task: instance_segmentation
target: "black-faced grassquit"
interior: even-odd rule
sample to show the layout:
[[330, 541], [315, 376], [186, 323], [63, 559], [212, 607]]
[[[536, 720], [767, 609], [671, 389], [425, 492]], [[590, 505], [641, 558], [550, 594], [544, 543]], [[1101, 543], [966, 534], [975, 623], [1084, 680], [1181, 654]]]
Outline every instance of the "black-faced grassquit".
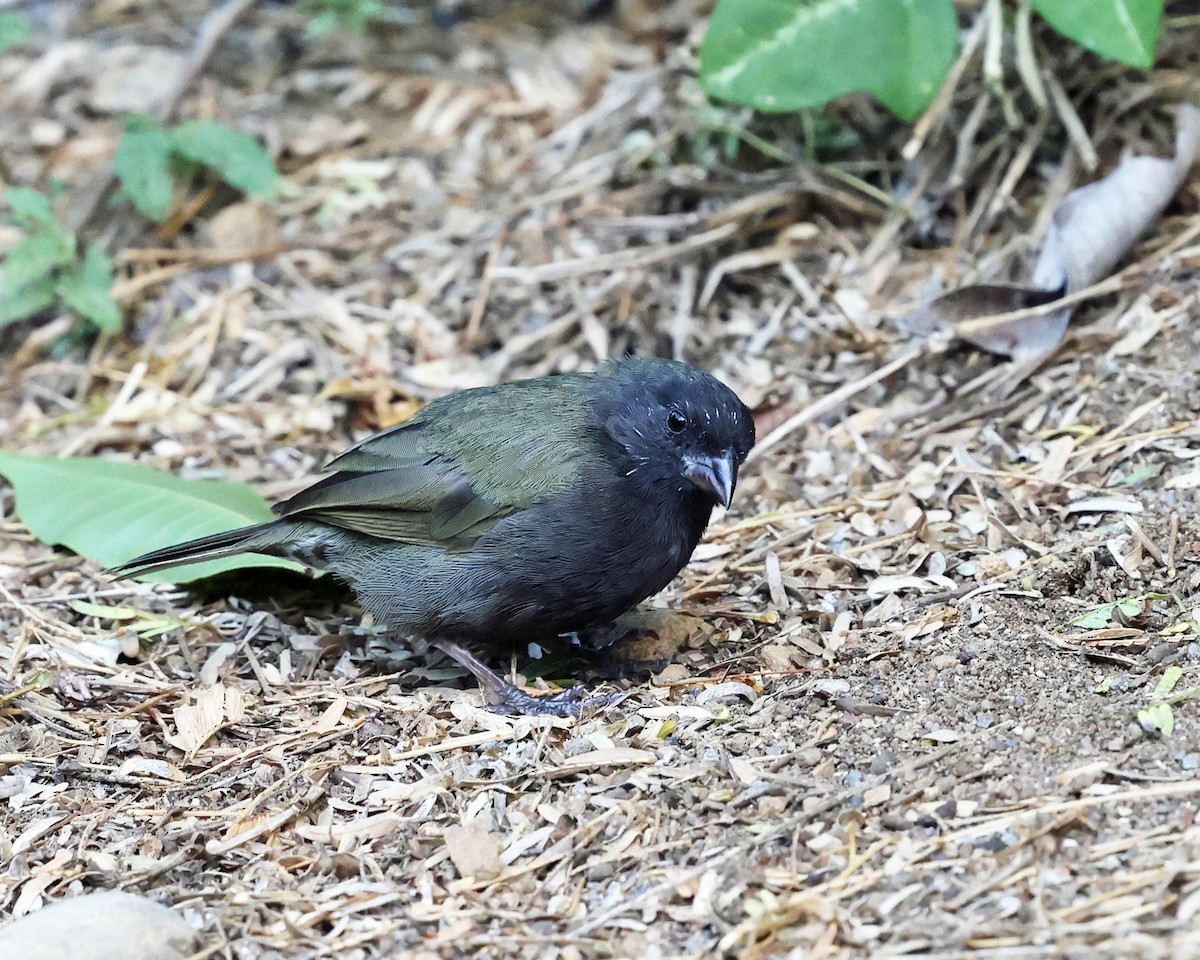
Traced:
[[117, 572], [132, 575], [243, 552], [291, 557], [349, 582], [375, 621], [400, 634], [422, 636], [471, 670], [485, 686], [493, 703], [518, 712], [560, 712], [578, 701], [574, 690], [555, 697], [528, 697], [488, 668], [475, 654], [562, 634], [611, 620], [666, 586], [689, 560], [717, 504], [728, 506], [755, 433], [751, 413], [732, 391], [713, 377], [679, 362], [656, 359], [607, 361], [593, 373], [573, 373], [461, 391], [431, 402], [409, 420], [360, 442], [329, 464], [336, 472], [274, 508], [278, 519], [157, 550], [127, 562]]

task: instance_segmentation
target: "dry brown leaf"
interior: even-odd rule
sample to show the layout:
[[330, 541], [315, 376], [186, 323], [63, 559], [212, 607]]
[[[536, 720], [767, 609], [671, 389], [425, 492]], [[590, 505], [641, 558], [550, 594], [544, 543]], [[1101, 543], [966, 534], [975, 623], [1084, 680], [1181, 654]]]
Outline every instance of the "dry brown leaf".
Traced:
[[1169, 159], [1139, 156], [1128, 157], [1107, 177], [1072, 191], [1055, 209], [1030, 284], [980, 284], [960, 288], [914, 310], [903, 323], [907, 328], [926, 333], [945, 331], [980, 348], [1026, 363], [1048, 354], [1061, 340], [1073, 309], [1069, 305], [1054, 309], [1048, 306], [1061, 296], [1074, 294], [1107, 277], [1137, 241], [1158, 219], [1200, 156], [1200, 106], [1184, 104], [1178, 110], [1175, 157]]
[[193, 754], [227, 722], [236, 722], [241, 719], [244, 709], [241, 693], [235, 688], [228, 688], [218, 683], [196, 695], [194, 702], [177, 707], [173, 713], [177, 733], [166, 735], [165, 739], [172, 745], [184, 751], [189, 756]]

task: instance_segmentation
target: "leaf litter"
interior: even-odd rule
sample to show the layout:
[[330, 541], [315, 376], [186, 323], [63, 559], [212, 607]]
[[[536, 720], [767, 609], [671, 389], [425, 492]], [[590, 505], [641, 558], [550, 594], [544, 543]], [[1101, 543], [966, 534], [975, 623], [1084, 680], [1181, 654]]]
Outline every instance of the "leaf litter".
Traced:
[[[749, 168], [697, 149], [695, 76], [679, 41], [655, 50], [612, 25], [469, 18], [449, 35], [427, 24], [281, 59], [275, 40], [304, 22], [287, 8], [242, 9], [170, 112], [233, 121], [270, 144], [289, 184], [253, 245], [218, 223], [211, 197], [162, 237], [105, 202], [78, 208], [109, 231], [131, 336], [45, 353], [70, 327], [55, 321], [3, 331], [2, 446], [30, 455], [94, 455], [250, 483], [268, 499], [292, 493], [336, 450], [449, 388], [576, 368], [625, 349], [674, 353], [720, 374], [754, 407], [763, 438], [730, 514], [717, 519], [700, 554], [634, 629], [672, 663], [650, 677], [608, 679], [626, 698], [581, 720], [495, 717], [460, 672], [415, 652], [383, 649], [336, 588], [241, 574], [196, 592], [109, 580], [96, 565], [34, 541], [6, 500], [0, 551], [1, 910], [16, 916], [90, 889], [118, 887], [169, 900], [219, 956], [253, 957], [500, 956], [1125, 957], [1195, 957], [1200, 746], [1194, 688], [1200, 523], [1190, 481], [1200, 452], [1195, 189], [1189, 179], [1130, 260], [1145, 267], [1084, 287], [1065, 339], [1034, 364], [914, 343], [893, 320], [939, 276], [954, 283], [994, 277], [1083, 178], [1073, 158], [1080, 128], [1102, 166], [1171, 152], [1176, 77], [1195, 66], [1195, 19], [1168, 17], [1156, 69], [1109, 84], [1090, 58], [1042, 59], [1059, 116], [1007, 126], [1003, 108], [967, 63], [913, 136], [856, 100], [844, 116], [888, 164], [888, 206], [813, 166]], [[58, 175], [82, 193], [86, 156], [112, 154], [120, 127], [89, 104], [99, 77], [29, 46], [0, 55], [5, 160], [26, 183]], [[132, 18], [106, 8], [107, 32], [69, 41], [92, 55], [114, 42], [156, 47], [210, 11], [182, 1]], [[125, 609], [184, 624], [146, 643], [127, 643]], [[1123, 623], [1084, 627], [1072, 621], [1144, 597]], [[64, 132], [55, 151], [31, 133], [49, 122]]]

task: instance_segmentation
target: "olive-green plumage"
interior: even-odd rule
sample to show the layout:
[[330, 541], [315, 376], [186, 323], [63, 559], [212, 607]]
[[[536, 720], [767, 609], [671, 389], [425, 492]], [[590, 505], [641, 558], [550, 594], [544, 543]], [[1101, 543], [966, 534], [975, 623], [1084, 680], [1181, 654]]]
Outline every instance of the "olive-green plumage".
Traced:
[[433, 401], [405, 423], [367, 439], [336, 458], [328, 467], [342, 472], [306, 490], [277, 508], [285, 516], [310, 516], [348, 530], [416, 545], [465, 548], [503, 517], [572, 487], [589, 457], [593, 466], [600, 464], [600, 454], [593, 443], [580, 443], [580, 425], [588, 420], [587, 395], [578, 390], [577, 376], [517, 382], [458, 393]]
[[124, 573], [144, 572], [244, 551], [290, 556], [332, 572], [352, 585], [375, 620], [400, 632], [477, 645], [543, 638], [612, 619], [665, 586], [689, 559], [717, 501], [727, 503], [754, 435], [751, 414], [730, 390], [707, 374], [670, 360], [629, 360], [606, 363], [596, 373], [570, 374], [459, 392], [431, 402], [410, 420], [359, 443], [329, 464], [335, 473], [276, 507], [277, 520], [156, 551], [125, 564]]

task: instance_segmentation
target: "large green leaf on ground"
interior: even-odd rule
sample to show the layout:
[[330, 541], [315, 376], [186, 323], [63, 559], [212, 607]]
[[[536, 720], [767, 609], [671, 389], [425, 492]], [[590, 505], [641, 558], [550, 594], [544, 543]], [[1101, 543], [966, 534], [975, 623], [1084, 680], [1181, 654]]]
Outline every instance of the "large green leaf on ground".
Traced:
[[[0, 450], [0, 472], [15, 490], [17, 516], [41, 542], [63, 545], [110, 568], [150, 550], [274, 518], [266, 502], [245, 484], [222, 481], [187, 481], [142, 465], [87, 458], [42, 458]], [[183, 583], [228, 570], [250, 567], [280, 567], [300, 571], [300, 564], [276, 558], [246, 554], [150, 574], [140, 578], [156, 582]]]
[[1098, 54], [1136, 67], [1147, 68], [1153, 65], [1155, 45], [1160, 29], [1164, 0], [1031, 0], [1031, 5], [1056, 31]]
[[709, 94], [767, 112], [793, 111], [818, 105], [852, 91], [868, 91], [900, 117], [911, 120], [933, 99], [955, 57], [958, 40], [958, 26], [951, 0], [719, 0], [700, 50], [700, 80]]

